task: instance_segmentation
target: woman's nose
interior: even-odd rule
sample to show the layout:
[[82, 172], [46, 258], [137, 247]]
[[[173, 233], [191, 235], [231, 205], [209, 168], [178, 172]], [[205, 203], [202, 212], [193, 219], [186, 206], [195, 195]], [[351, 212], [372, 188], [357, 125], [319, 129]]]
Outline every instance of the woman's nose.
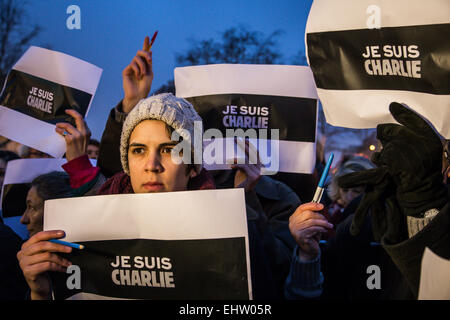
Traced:
[[27, 209], [22, 216], [20, 220], [20, 223], [25, 225], [28, 224], [29, 224], [28, 211]]
[[144, 166], [145, 171], [156, 172], [161, 172], [163, 171], [163, 167], [161, 163], [161, 160], [158, 153], [156, 152], [150, 152], [148, 156], [145, 163], [145, 168]]

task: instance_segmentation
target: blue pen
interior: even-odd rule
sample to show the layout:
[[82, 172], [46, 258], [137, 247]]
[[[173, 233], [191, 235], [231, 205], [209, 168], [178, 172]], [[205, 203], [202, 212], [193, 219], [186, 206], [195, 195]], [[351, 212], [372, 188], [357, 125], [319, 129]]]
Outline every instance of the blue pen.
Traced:
[[324, 190], [324, 186], [326, 178], [327, 178], [328, 172], [331, 166], [334, 156], [334, 155], [335, 154], [331, 153], [328, 159], [327, 163], [323, 172], [317, 188], [313, 198], [312, 202], [317, 203], [319, 203], [323, 194]]
[[54, 239], [50, 239], [52, 240], [48, 240], [51, 242], [64, 245], [67, 246], [81, 250], [84, 249], [84, 245], [77, 244], [60, 240]]

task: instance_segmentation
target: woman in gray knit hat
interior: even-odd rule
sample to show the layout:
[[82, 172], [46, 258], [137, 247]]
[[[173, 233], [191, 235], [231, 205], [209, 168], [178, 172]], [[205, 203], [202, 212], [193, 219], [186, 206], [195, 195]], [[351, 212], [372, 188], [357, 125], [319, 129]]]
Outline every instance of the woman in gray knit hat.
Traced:
[[173, 130], [191, 147], [187, 150], [193, 150], [194, 123], [198, 123], [196, 130], [202, 130], [202, 120], [191, 104], [184, 99], [176, 97], [169, 93], [163, 93], [140, 101], [127, 117], [124, 123], [121, 136], [120, 150], [122, 166], [125, 173], [130, 176], [132, 186], [135, 193], [174, 191], [186, 190], [189, 179], [193, 178], [201, 172], [202, 163], [192, 165], [192, 158], [186, 157], [189, 163], [177, 163], [174, 158], [178, 155], [172, 150], [179, 142], [171, 140]]
[[[201, 180], [194, 189], [198, 190], [215, 188], [212, 179], [199, 172], [203, 170], [201, 164], [194, 165], [174, 162], [172, 158], [172, 150], [178, 142], [171, 140], [171, 133], [176, 130], [186, 143], [192, 141], [190, 137], [194, 129], [194, 121], [202, 121], [190, 103], [183, 99], [175, 97], [171, 94], [160, 94], [140, 101], [138, 105], [130, 112], [123, 126], [120, 149], [124, 172], [118, 173], [106, 181], [97, 194], [114, 194], [160, 192], [177, 191], [187, 190], [189, 181], [196, 178]], [[68, 247], [45, 240], [62, 237], [55, 231], [42, 231], [31, 237], [24, 245], [18, 255], [19, 262], [27, 282], [31, 290], [31, 299], [45, 299], [49, 297], [51, 287], [45, 272], [50, 271], [65, 272], [66, 268], [70, 265], [69, 261], [58, 256], [58, 252], [66, 253], [72, 250]], [[98, 167], [92, 167], [86, 155], [76, 157], [74, 152], [68, 152], [70, 161], [62, 167], [70, 174], [71, 187], [86, 190], [86, 186], [93, 185], [100, 174]], [[83, 131], [84, 121], [77, 119], [78, 131]], [[74, 131], [67, 127], [69, 133]], [[41, 252], [49, 253], [43, 255]]]

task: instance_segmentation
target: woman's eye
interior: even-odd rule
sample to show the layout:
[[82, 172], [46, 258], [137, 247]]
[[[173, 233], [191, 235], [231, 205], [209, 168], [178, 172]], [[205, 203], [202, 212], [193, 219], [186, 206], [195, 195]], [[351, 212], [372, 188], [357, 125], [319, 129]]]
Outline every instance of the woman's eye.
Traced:
[[142, 154], [144, 151], [144, 149], [142, 148], [135, 148], [131, 150], [132, 154]]
[[161, 149], [161, 153], [166, 154], [170, 154], [172, 151], [173, 147], [165, 147]]

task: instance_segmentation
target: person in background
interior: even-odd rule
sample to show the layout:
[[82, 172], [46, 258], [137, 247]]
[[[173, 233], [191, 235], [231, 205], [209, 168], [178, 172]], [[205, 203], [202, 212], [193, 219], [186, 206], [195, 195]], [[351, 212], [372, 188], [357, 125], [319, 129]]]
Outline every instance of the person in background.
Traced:
[[25, 156], [24, 154], [24, 158], [53, 158], [53, 157], [45, 153], [33, 148], [29, 147], [28, 148], [28, 152]]
[[43, 230], [43, 224], [44, 202], [47, 200], [71, 197], [72, 191], [68, 174], [64, 172], [53, 171], [49, 173], [38, 176], [31, 182], [31, 186], [26, 199], [26, 209], [20, 220], [20, 222], [26, 226], [31, 237], [37, 233]]
[[329, 198], [332, 202], [326, 206], [322, 213], [329, 222], [334, 225], [334, 228], [325, 234], [322, 239], [326, 240], [330, 237], [334, 235], [336, 226], [348, 216], [356, 209], [354, 206], [349, 207], [350, 203], [364, 193], [364, 186], [352, 188], [340, 188], [337, 183], [338, 178], [348, 173], [361, 171], [375, 168], [375, 165], [367, 158], [359, 156], [353, 156], [344, 161], [333, 176], [326, 190]]
[[94, 139], [90, 139], [88, 144], [87, 147], [87, 154], [90, 159], [97, 159], [99, 155], [100, 142]]
[[0, 150], [11, 151], [17, 154], [20, 158], [24, 158], [25, 156], [28, 152], [28, 147], [22, 144], [12, 140], [6, 138], [2, 136], [0, 136]]

